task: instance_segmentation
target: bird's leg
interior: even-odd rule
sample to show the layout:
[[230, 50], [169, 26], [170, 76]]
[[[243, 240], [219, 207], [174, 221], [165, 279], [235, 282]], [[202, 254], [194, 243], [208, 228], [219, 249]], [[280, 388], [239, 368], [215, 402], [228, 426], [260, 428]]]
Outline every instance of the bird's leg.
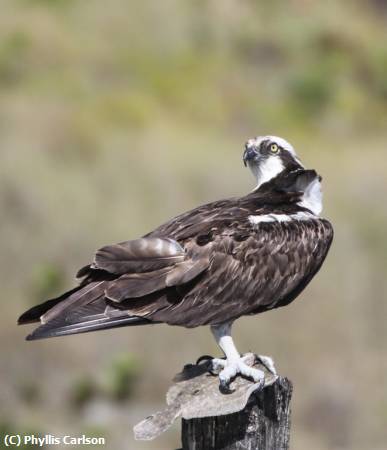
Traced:
[[243, 356], [239, 354], [233, 342], [231, 335], [231, 329], [232, 323], [226, 323], [219, 325], [212, 325], [211, 330], [219, 346], [225, 354], [226, 359], [215, 359], [212, 361], [213, 371], [221, 370], [219, 374], [220, 386], [222, 390], [227, 391], [229, 390], [229, 385], [233, 378], [238, 374], [253, 379], [254, 382], [264, 383], [264, 372], [258, 369], [249, 366], [249, 364], [253, 365], [255, 361], [255, 356], [251, 354], [247, 354]]

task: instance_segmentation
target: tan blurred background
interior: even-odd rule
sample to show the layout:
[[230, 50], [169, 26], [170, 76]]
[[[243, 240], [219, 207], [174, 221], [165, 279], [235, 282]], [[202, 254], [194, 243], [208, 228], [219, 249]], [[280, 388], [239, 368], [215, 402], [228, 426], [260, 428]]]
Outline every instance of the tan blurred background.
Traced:
[[244, 194], [253, 188], [253, 180], [241, 162], [245, 139], [260, 134], [277, 134], [292, 142], [304, 163], [324, 176], [325, 214], [334, 224], [336, 235], [330, 255], [318, 276], [301, 297], [288, 308], [241, 320], [235, 325], [235, 339], [241, 351], [252, 350], [273, 356], [281, 373], [294, 381], [292, 450], [379, 450], [387, 448], [387, 300], [386, 296], [387, 212], [387, 2], [382, 0], [332, 1], [162, 0], [109, 0], [0, 0], [0, 189], [1, 221], [0, 434], [7, 431], [64, 434], [92, 434], [106, 436], [109, 449], [170, 450], [179, 447], [179, 426], [153, 443], [134, 442], [131, 426], [164, 404], [164, 394], [172, 376], [185, 364], [204, 354], [219, 353], [207, 328], [188, 330], [162, 326], [118, 330], [29, 343], [23, 340], [29, 329], [15, 326], [16, 318], [24, 309], [71, 286], [75, 270], [88, 261], [96, 248], [102, 245], [137, 237], [180, 212], [215, 199]]

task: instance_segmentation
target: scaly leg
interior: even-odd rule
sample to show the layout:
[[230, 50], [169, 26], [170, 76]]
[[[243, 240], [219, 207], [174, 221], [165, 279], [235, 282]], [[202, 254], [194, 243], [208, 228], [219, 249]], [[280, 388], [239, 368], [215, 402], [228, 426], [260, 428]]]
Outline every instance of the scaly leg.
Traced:
[[212, 360], [213, 369], [216, 370], [222, 369], [219, 374], [220, 386], [222, 390], [229, 390], [229, 384], [234, 377], [239, 374], [252, 379], [256, 382], [263, 383], [265, 376], [263, 371], [249, 366], [246, 362], [254, 363], [254, 359], [252, 354], [248, 354], [241, 356], [238, 352], [233, 342], [231, 335], [231, 329], [232, 323], [226, 323], [219, 325], [212, 325], [211, 330], [219, 346], [226, 356], [226, 360], [220, 359], [216, 359]]

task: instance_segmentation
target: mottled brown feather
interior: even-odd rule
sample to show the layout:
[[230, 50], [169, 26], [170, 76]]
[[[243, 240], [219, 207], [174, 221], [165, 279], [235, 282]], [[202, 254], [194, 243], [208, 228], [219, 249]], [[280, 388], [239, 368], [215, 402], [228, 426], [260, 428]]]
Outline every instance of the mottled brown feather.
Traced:
[[162, 225], [141, 239], [104, 247], [97, 252], [94, 262], [79, 271], [83, 279], [80, 289], [69, 294], [41, 317], [47, 323], [33, 333], [33, 339], [60, 334], [68, 334], [139, 323], [160, 322], [188, 327], [232, 321], [243, 315], [254, 314], [285, 305], [293, 301], [307, 285], [320, 268], [327, 254], [333, 238], [333, 229], [328, 221], [315, 217], [304, 220], [293, 220], [286, 222], [263, 222], [253, 226], [249, 220], [249, 215], [284, 214], [290, 215], [307, 211], [298, 205], [304, 188], [318, 176], [315, 171], [298, 170], [280, 176], [244, 197], [213, 202], [182, 214]]
[[157, 270], [184, 260], [184, 250], [177, 242], [171, 239], [153, 237], [155, 238], [145, 238], [129, 241], [103, 247], [96, 252], [95, 258], [91, 267], [94, 269], [101, 269], [114, 274], [121, 275], [130, 272], [139, 273]]

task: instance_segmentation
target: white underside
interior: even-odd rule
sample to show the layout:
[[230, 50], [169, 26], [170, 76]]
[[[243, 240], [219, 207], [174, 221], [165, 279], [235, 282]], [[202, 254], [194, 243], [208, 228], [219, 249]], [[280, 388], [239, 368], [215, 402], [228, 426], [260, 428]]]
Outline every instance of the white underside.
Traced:
[[304, 193], [301, 201], [298, 205], [311, 211], [317, 216], [321, 214], [323, 208], [322, 201], [323, 197], [321, 187], [321, 183], [317, 177], [316, 179], [309, 184]]

